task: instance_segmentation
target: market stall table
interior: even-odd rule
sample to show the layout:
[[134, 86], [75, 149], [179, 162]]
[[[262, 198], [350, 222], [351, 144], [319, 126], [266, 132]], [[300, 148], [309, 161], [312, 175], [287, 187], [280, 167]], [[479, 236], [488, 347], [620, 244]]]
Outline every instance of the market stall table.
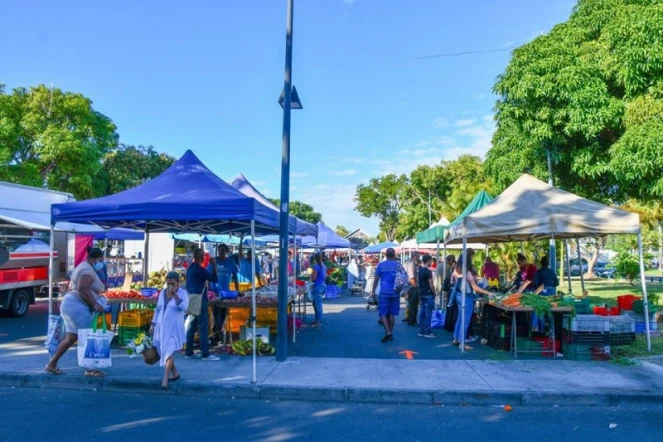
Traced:
[[[489, 301], [489, 305], [501, 310], [512, 314], [511, 339], [511, 349], [513, 352], [516, 359], [518, 355], [517, 342], [517, 334], [516, 313], [530, 313], [534, 312], [534, 308], [526, 306], [520, 306], [508, 307], [494, 301]], [[544, 349], [537, 349], [535, 353], [551, 353], [554, 358], [556, 353], [554, 318], [551, 325], [551, 338], [552, 344], [550, 350]], [[551, 312], [554, 316], [555, 313], [572, 313], [574, 309], [573, 307], [551, 307]], [[520, 352], [527, 353], [528, 351], [524, 350]]]

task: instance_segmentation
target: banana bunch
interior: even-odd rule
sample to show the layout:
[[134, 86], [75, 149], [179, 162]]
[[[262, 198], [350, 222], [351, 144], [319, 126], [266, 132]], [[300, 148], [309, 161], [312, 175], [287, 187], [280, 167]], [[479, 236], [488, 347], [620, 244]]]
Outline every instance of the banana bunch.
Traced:
[[[232, 343], [232, 349], [235, 354], [242, 355], [248, 355], [252, 354], [253, 350], [253, 340], [239, 340]], [[263, 355], [272, 355], [276, 352], [274, 348], [271, 344], [266, 344], [260, 341], [256, 341], [256, 350], [258, 354]]]

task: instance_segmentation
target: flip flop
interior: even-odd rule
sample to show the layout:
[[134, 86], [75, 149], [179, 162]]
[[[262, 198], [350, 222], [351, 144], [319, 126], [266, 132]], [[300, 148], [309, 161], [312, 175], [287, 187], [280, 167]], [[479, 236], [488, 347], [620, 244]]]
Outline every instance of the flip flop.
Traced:
[[180, 375], [177, 375], [177, 376], [170, 378], [169, 377], [169, 382], [179, 381], [178, 380], [180, 379]]
[[60, 375], [65, 374], [63, 373], [65, 372], [58, 368], [57, 367], [53, 369], [46, 367], [45, 366], [44, 371], [47, 373], [54, 375]]

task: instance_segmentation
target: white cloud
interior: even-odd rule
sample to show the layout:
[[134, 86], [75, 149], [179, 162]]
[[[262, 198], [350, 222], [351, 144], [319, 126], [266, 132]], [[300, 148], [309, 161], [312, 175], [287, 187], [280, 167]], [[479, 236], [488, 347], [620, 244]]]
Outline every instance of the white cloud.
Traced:
[[456, 143], [456, 139], [450, 136], [441, 136], [436, 138], [433, 141], [433, 143], [443, 146], [448, 146]]
[[349, 176], [357, 174], [359, 172], [355, 169], [347, 169], [349, 170], [337, 171], [331, 171], [327, 172], [328, 175], [337, 176]]
[[440, 148], [436, 148], [432, 147], [434, 148], [425, 149], [421, 149], [412, 151], [411, 154], [415, 156], [420, 157], [436, 154], [440, 152]]
[[432, 123], [432, 127], [436, 129], [440, 129], [448, 127], [449, 123], [448, 119], [447, 119], [443, 117], [440, 117], [435, 119]]
[[455, 122], [455, 126], [458, 127], [466, 127], [471, 126], [477, 121], [474, 119], [461, 119], [463, 120], [458, 120]]

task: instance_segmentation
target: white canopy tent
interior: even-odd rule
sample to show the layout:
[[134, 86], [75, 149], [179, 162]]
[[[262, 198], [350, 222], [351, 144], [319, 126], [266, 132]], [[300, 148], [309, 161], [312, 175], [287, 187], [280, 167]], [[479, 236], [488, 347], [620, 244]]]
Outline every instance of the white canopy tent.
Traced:
[[[459, 223], [448, 230], [445, 239], [446, 244], [463, 244], [463, 274], [466, 274], [465, 250], [468, 240], [490, 243], [500, 242], [533, 241], [548, 239], [574, 239], [590, 237], [600, 237], [611, 234], [634, 234], [638, 235], [642, 287], [644, 299], [648, 349], [651, 350], [646, 283], [644, 277], [644, 264], [640, 224], [638, 215], [586, 199], [551, 186], [525, 173], [491, 203], [463, 219]], [[464, 295], [466, 281], [462, 282]], [[464, 349], [464, 335], [462, 341], [461, 349]], [[463, 295], [463, 308], [466, 300]]]

